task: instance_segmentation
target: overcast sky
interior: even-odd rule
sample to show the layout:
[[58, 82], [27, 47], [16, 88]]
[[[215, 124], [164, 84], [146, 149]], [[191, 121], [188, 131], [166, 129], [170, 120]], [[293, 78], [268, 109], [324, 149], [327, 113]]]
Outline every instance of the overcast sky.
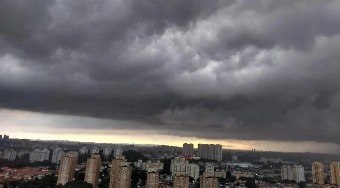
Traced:
[[[9, 132], [19, 137], [39, 137], [38, 133], [59, 139], [71, 132], [75, 133], [73, 140], [85, 140], [85, 136], [77, 138], [76, 133], [96, 134], [92, 141], [104, 142], [106, 137], [111, 135], [138, 143], [152, 142], [157, 137], [157, 143], [180, 145], [181, 141], [194, 142], [220, 142], [230, 147], [249, 148], [255, 143], [265, 150], [304, 151], [340, 152], [340, 0], [287, 0], [283, 1], [271, 0], [173, 0], [169, 1], [153, 0], [87, 0], [83, 1], [69, 0], [0, 0], [0, 125], [3, 132]], [[107, 139], [108, 143], [122, 140]], [[171, 142], [175, 138], [178, 143]]]

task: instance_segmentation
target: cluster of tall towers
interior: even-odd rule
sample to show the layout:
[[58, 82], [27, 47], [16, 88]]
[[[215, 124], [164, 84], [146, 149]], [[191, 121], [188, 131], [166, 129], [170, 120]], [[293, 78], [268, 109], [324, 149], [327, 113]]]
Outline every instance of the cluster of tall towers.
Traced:
[[[323, 164], [320, 162], [314, 162], [312, 165], [312, 173], [313, 183], [323, 185], [325, 184], [324, 169]], [[331, 179], [331, 183], [334, 185], [340, 186], [340, 162], [332, 162], [330, 163]]]
[[[131, 180], [132, 168], [127, 161], [123, 155], [117, 155], [113, 160], [111, 170], [109, 188], [131, 188]], [[67, 183], [72, 181], [74, 177], [76, 164], [77, 164], [78, 152], [68, 152], [62, 159], [60, 165], [58, 176], [57, 184], [65, 185]], [[98, 186], [100, 170], [101, 163], [101, 159], [99, 154], [94, 154], [89, 158], [87, 160], [84, 181], [93, 185], [93, 188], [97, 188]]]
[[[131, 182], [132, 168], [123, 155], [116, 155], [112, 162], [110, 176], [109, 188], [131, 188]], [[73, 180], [75, 173], [75, 169], [77, 164], [78, 154], [77, 152], [68, 152], [62, 159], [60, 165], [58, 176], [57, 184], [64, 185], [69, 182]], [[99, 176], [100, 175], [101, 159], [99, 154], [94, 154], [89, 158], [87, 160], [84, 181], [93, 185], [93, 188], [98, 188]], [[150, 170], [147, 174], [146, 188], [159, 188], [159, 172], [156, 170]]]

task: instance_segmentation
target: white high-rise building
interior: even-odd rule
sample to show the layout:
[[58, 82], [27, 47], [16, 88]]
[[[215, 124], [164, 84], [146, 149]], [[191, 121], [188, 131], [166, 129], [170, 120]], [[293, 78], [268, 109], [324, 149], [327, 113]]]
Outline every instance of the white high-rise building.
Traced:
[[50, 151], [47, 149], [35, 149], [34, 151], [30, 153], [30, 155], [29, 159], [30, 163], [39, 162], [48, 161], [49, 159]]
[[281, 168], [281, 179], [284, 180], [293, 180], [293, 170], [291, 166], [283, 165]]
[[113, 150], [111, 147], [108, 146], [103, 149], [103, 154], [105, 157], [109, 157], [111, 154]]
[[305, 176], [304, 167], [300, 165], [294, 165], [293, 170], [293, 178], [297, 183], [301, 182], [305, 182]]
[[116, 149], [115, 147], [114, 154], [115, 157], [120, 156], [123, 154], [123, 149], [121, 147], [117, 147]]
[[183, 145], [183, 155], [193, 156], [194, 154], [194, 145], [190, 143], [191, 144], [185, 143]]
[[218, 144], [213, 146], [214, 148], [214, 160], [221, 161], [222, 161], [222, 145]]
[[91, 150], [91, 154], [93, 155], [94, 154], [99, 154], [100, 149], [97, 147], [93, 147]]
[[60, 148], [57, 148], [53, 151], [52, 158], [51, 162], [54, 163], [59, 163], [62, 157], [65, 156], [65, 152]]
[[5, 149], [4, 153], [3, 158], [4, 159], [11, 161], [14, 161], [16, 159], [17, 153], [15, 150], [11, 149], [7, 150], [9, 149]]
[[179, 158], [177, 157], [171, 160], [171, 172], [173, 177], [177, 174], [185, 175], [194, 178], [194, 180], [197, 180], [199, 177], [199, 165], [191, 163], [190, 163], [183, 158]]
[[82, 147], [79, 149], [79, 153], [82, 154], [88, 154], [89, 149], [86, 147]]
[[297, 182], [304, 182], [305, 180], [305, 176], [304, 167], [300, 166], [302, 165], [297, 165], [291, 166], [283, 165], [281, 168], [281, 179], [284, 180], [293, 180]]
[[218, 144], [217, 145], [211, 144], [198, 144], [198, 156], [205, 159], [221, 161], [222, 159], [222, 145]]

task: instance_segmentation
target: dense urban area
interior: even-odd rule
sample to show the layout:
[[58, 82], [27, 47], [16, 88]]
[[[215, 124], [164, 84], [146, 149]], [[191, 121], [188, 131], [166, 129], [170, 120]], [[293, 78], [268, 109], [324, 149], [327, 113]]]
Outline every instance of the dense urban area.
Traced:
[[52, 187], [127, 188], [134, 187], [157, 188], [191, 188], [198, 187], [202, 188], [235, 187], [340, 187], [340, 167], [339, 156], [327, 154], [303, 153], [285, 153], [255, 150], [247, 151], [225, 149], [220, 144], [198, 144], [197, 149], [193, 144], [185, 143], [180, 147], [161, 145], [102, 144], [65, 141], [49, 141], [18, 139], [12, 139], [7, 135], [0, 135], [0, 188], [29, 187], [40, 187], [45, 188]]

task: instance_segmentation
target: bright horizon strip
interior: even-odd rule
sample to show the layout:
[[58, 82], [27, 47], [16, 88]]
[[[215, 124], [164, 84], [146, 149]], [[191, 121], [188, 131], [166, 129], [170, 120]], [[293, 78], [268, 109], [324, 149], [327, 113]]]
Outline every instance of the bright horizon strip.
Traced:
[[[332, 143], [300, 142], [288, 142], [266, 141], [239, 140], [233, 139], [205, 139], [193, 137], [188, 137], [169, 135], [165, 134], [156, 130], [135, 130], [110, 127], [93, 129], [93, 125], [83, 125], [86, 127], [73, 127], [68, 124], [81, 125], [86, 122], [95, 123], [106, 123], [107, 120], [92, 118], [75, 116], [46, 114], [41, 113], [15, 110], [0, 109], [0, 124], [1, 130], [0, 134], [7, 134], [12, 138], [38, 140], [58, 140], [82, 142], [108, 143], [117, 144], [166, 145], [178, 146], [181, 147], [183, 143], [193, 143], [196, 149], [199, 143], [210, 144], [221, 144], [226, 149], [250, 150], [254, 148], [261, 151], [303, 152], [336, 153], [340, 151], [340, 146]], [[120, 124], [127, 123], [123, 121], [116, 121]]]

